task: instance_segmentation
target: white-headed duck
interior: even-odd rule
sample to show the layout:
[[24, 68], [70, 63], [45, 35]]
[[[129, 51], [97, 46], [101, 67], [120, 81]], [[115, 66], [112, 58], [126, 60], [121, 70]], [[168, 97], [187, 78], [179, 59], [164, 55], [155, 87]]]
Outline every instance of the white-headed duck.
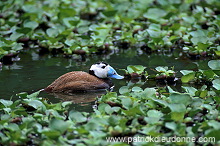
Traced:
[[92, 65], [88, 73], [81, 71], [75, 71], [67, 73], [61, 76], [57, 79], [54, 82], [44, 89], [47, 92], [68, 93], [79, 92], [94, 91], [104, 89], [110, 89], [113, 85], [113, 84], [109, 78], [122, 79], [125, 77], [118, 75], [116, 71], [108, 64], [103, 62], [99, 62]]

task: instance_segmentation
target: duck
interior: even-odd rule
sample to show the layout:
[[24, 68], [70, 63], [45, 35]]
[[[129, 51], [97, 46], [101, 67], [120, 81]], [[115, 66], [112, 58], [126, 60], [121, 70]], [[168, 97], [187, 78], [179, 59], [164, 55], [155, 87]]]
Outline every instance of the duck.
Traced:
[[52, 93], [66, 93], [85, 92], [90, 91], [107, 90], [105, 89], [109, 90], [114, 87], [112, 86], [114, 85], [111, 79], [111, 78], [118, 79], [122, 79], [125, 77], [118, 74], [113, 67], [111, 67], [108, 63], [102, 62], [97, 62], [91, 66], [88, 73], [83, 71], [75, 71], [69, 72], [61, 76], [44, 89], [44, 91]]

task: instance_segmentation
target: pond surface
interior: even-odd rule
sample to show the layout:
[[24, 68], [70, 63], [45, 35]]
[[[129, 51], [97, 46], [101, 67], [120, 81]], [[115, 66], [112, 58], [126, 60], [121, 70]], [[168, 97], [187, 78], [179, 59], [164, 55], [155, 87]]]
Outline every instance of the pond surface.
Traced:
[[[176, 52], [169, 54], [154, 54], [150, 55], [136, 50], [137, 49], [130, 49], [126, 50], [123, 50], [118, 53], [116, 52], [106, 55], [93, 55], [87, 56], [85, 60], [81, 62], [81, 57], [77, 55], [71, 58], [65, 58], [61, 55], [54, 56], [46, 54], [44, 55], [39, 55], [36, 50], [30, 50], [24, 51], [19, 54], [19, 61], [15, 61], [12, 65], [3, 65], [2, 69], [0, 72], [0, 99], [9, 99], [16, 100], [16, 93], [24, 92], [28, 92], [29, 94], [44, 88], [60, 76], [68, 72], [73, 71], [88, 71], [91, 65], [99, 61], [104, 61], [110, 64], [119, 74], [123, 75], [125, 72], [119, 69], [125, 69], [129, 65], [142, 65], [147, 67], [147, 71], [151, 72], [151, 70], [158, 66], [166, 66], [170, 67], [174, 66], [177, 73], [177, 77], [180, 76], [179, 70], [192, 69], [197, 69], [198, 67], [201, 69], [208, 69], [207, 64], [208, 60], [191, 60], [186, 57], [178, 57], [180, 53]], [[73, 101], [73, 108], [79, 111], [91, 111], [93, 106], [95, 102], [95, 97], [100, 96], [105, 93], [94, 93], [89, 97], [87, 96], [92, 94], [85, 94], [69, 96], [55, 95], [49, 94], [42, 92], [40, 95], [47, 98], [52, 102], [58, 102], [62, 99], [66, 101]], [[114, 80], [115, 86], [114, 91], [118, 91], [121, 86], [127, 85], [129, 81], [123, 80]], [[156, 86], [155, 82], [146, 81], [143, 86], [150, 87], [154, 87]]]

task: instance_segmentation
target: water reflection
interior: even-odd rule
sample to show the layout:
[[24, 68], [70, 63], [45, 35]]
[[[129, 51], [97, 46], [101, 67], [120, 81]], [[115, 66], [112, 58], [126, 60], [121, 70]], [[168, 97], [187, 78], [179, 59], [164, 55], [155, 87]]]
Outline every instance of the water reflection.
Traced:
[[66, 94], [60, 93], [49, 93], [52, 95], [56, 98], [58, 98], [62, 100], [63, 101], [70, 101], [74, 103], [75, 104], [79, 104], [84, 105], [84, 104], [86, 105], [88, 103], [93, 102], [95, 101], [97, 97], [101, 97], [102, 95], [106, 94], [106, 91], [101, 91], [97, 92], [93, 92], [77, 93]]
[[93, 112], [94, 107], [96, 107], [96, 103], [97, 99], [98, 98], [107, 93], [107, 91], [101, 90], [103, 91], [93, 92], [75, 93], [68, 94], [58, 93], [45, 93], [47, 94], [52, 97], [48, 100], [53, 102], [58, 99], [58, 102], [63, 101], [61, 102], [68, 101], [69, 101], [73, 103], [74, 104], [70, 105], [70, 109], [68, 110], [74, 110], [88, 112]]

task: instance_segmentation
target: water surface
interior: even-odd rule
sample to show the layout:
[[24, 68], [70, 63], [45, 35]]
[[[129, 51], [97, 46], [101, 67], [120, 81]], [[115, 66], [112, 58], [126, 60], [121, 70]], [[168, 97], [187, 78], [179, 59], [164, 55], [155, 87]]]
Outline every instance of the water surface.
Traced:
[[[65, 58], [61, 55], [54, 56], [47, 54], [43, 55], [39, 55], [36, 50], [28, 50], [20, 53], [18, 57], [19, 57], [19, 61], [15, 61], [12, 65], [3, 65], [2, 69], [0, 72], [0, 99], [9, 99], [16, 100], [15, 93], [25, 92], [32, 93], [39, 90], [44, 88], [57, 78], [62, 75], [68, 72], [73, 71], [85, 71], [87, 72], [92, 64], [100, 61], [104, 61], [108, 63], [113, 67], [114, 67], [119, 74], [123, 75], [124, 71], [119, 69], [125, 69], [129, 65], [142, 65], [146, 66], [150, 74], [151, 70], [158, 66], [164, 66], [175, 67], [175, 71], [186, 69], [194, 69], [198, 68], [203, 69], [207, 68], [207, 64], [208, 60], [191, 60], [186, 57], [179, 57], [178, 51], [171, 54], [151, 54], [151, 55], [141, 52], [136, 51], [136, 49], [130, 49], [128, 50], [124, 50], [119, 53], [113, 53], [106, 55], [91, 55], [86, 57], [85, 61], [81, 61], [81, 57], [76, 55], [71, 58]], [[95, 102], [95, 98], [90, 97], [86, 98], [86, 95], [77, 95], [73, 97], [62, 97], [64, 101], [72, 100], [74, 104], [73, 108], [82, 111], [89, 111]], [[52, 102], [58, 102], [61, 100], [59, 96], [45, 93], [41, 93], [40, 96], [47, 98]], [[127, 85], [128, 81], [124, 80], [114, 80], [115, 86], [114, 91], [118, 91], [121, 86]], [[148, 87], [157, 86], [152, 82], [148, 81], [143, 85]], [[177, 76], [181, 75], [177, 71]], [[95, 93], [94, 96], [100, 96]]]

